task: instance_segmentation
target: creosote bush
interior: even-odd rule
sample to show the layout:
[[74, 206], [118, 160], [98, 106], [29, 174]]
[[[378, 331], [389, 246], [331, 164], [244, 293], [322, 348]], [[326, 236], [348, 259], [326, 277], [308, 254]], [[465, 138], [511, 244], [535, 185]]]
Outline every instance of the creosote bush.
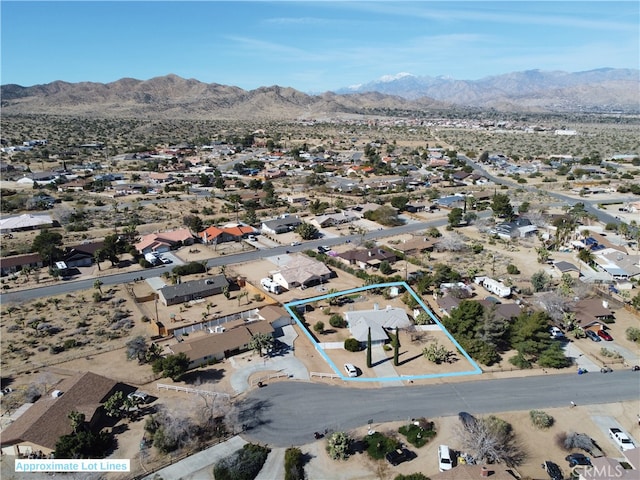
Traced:
[[540, 410], [532, 410], [529, 412], [532, 423], [535, 427], [539, 428], [544, 429], [548, 428], [552, 426], [554, 422], [554, 417], [553, 417], [545, 412]]

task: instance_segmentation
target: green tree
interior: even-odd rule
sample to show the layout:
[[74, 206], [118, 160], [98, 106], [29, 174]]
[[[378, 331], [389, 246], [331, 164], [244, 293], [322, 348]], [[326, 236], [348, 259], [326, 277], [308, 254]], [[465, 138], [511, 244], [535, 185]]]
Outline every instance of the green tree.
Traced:
[[325, 326], [324, 322], [320, 321], [317, 321], [314, 325], [314, 331], [320, 334], [322, 334], [324, 331]]
[[62, 251], [58, 247], [62, 245], [62, 235], [57, 232], [53, 232], [47, 229], [43, 229], [34, 239], [32, 243], [32, 250], [38, 253], [44, 262], [48, 265], [53, 265], [62, 255]]
[[578, 259], [588, 265], [591, 265], [594, 259], [594, 256], [590, 249], [581, 249], [578, 253]]
[[108, 451], [113, 445], [113, 436], [105, 432], [94, 433], [88, 430], [60, 437], [56, 443], [54, 455], [56, 459], [100, 458], [104, 457]]
[[448, 222], [451, 227], [458, 227], [460, 224], [462, 220], [463, 216], [463, 210], [460, 208], [454, 208], [449, 212], [448, 217]]
[[566, 368], [572, 364], [572, 360], [566, 357], [562, 347], [557, 343], [553, 343], [541, 352], [537, 361], [539, 366], [545, 368], [557, 368], [555, 369]]
[[300, 449], [295, 447], [288, 447], [285, 452], [284, 466], [285, 474], [284, 480], [305, 480], [304, 466], [305, 458]]
[[189, 369], [189, 359], [183, 351], [178, 354], [176, 355], [170, 355], [156, 360], [152, 365], [153, 372], [157, 374], [161, 372], [166, 377], [168, 377], [175, 381], [179, 380], [182, 375]]
[[404, 195], [400, 195], [402, 196], [396, 196], [391, 198], [390, 203], [392, 206], [400, 211], [403, 211], [406, 207], [406, 206], [409, 202], [409, 197]]
[[103, 244], [103, 248], [99, 250], [99, 254], [98, 255], [101, 260], [105, 260], [107, 259], [111, 262], [112, 266], [116, 266], [119, 262], [119, 258], [118, 255], [124, 253], [126, 248], [126, 244], [120, 235], [113, 234], [105, 237]]
[[296, 233], [304, 240], [310, 240], [316, 238], [319, 232], [315, 226], [311, 224], [306, 222], [302, 222], [296, 229]]
[[204, 224], [202, 218], [196, 215], [189, 214], [183, 217], [183, 224], [193, 232], [198, 233], [196, 232], [201, 232], [204, 228]]
[[111, 417], [115, 417], [119, 418], [122, 414], [122, 408], [124, 404], [124, 399], [123, 392], [118, 390], [113, 394], [104, 402], [103, 407], [107, 416]]
[[396, 326], [395, 334], [392, 339], [392, 341], [394, 352], [394, 364], [395, 366], [399, 366], [399, 350], [400, 346], [399, 333], [398, 329]]
[[544, 264], [545, 263], [549, 260], [551, 254], [550, 254], [549, 250], [544, 247], [537, 247], [536, 249], [537, 255], [537, 259], [538, 263]]
[[393, 273], [393, 269], [390, 264], [388, 260], [384, 260], [380, 263], [379, 268], [379, 270], [382, 274], [387, 275], [389, 275]]
[[100, 292], [101, 295], [102, 293], [101, 287], [103, 284], [103, 282], [98, 279], [96, 279], [93, 284], [94, 288]]
[[251, 208], [247, 208], [246, 211], [245, 215], [243, 217], [243, 221], [249, 225], [256, 225], [258, 222], [258, 218], [255, 209]]
[[549, 276], [543, 271], [538, 271], [531, 276], [531, 283], [533, 288], [535, 292], [539, 292], [545, 290], [549, 284], [550, 280]]
[[511, 221], [514, 217], [514, 213], [512, 205], [511, 205], [509, 196], [506, 194], [495, 193], [492, 199], [491, 207], [494, 214], [495, 215], [501, 218], [505, 218], [506, 221]]

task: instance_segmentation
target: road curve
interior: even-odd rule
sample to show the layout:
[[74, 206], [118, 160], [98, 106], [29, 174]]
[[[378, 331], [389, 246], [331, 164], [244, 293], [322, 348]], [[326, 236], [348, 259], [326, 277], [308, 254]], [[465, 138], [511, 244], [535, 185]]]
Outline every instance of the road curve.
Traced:
[[373, 422], [373, 427], [380, 423], [410, 418], [448, 416], [463, 411], [478, 414], [568, 406], [573, 400], [577, 405], [610, 403], [640, 399], [640, 372], [633, 372], [629, 369], [610, 373], [566, 374], [553, 374], [531, 377], [444, 383], [435, 385], [368, 389], [341, 387], [301, 382], [278, 382], [255, 389], [238, 401], [239, 422], [245, 425], [247, 439], [279, 447], [308, 444], [313, 441], [314, 431], [346, 431]]

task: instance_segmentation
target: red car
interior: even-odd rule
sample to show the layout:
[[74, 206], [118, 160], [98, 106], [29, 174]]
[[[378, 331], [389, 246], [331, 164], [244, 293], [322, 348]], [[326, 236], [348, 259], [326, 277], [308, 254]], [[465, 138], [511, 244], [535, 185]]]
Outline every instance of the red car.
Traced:
[[614, 339], [604, 330], [602, 329], [597, 332], [597, 333], [601, 338], [607, 341], [611, 341]]

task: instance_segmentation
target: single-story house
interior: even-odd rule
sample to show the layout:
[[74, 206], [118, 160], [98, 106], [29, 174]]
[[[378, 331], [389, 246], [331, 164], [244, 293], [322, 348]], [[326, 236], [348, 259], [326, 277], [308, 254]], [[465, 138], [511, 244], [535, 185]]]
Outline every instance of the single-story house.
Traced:
[[229, 283], [224, 275], [218, 275], [213, 277], [181, 283], [164, 287], [159, 290], [159, 297], [162, 303], [166, 306], [182, 303], [222, 293], [225, 287], [229, 287]]
[[216, 333], [210, 333], [205, 336], [184, 341], [170, 346], [169, 350], [174, 354], [184, 353], [190, 360], [189, 368], [195, 368], [206, 363], [223, 359], [248, 350], [252, 337], [259, 333], [273, 335], [273, 326], [267, 321], [260, 320], [241, 325]]
[[398, 251], [407, 256], [414, 256], [428, 251], [432, 251], [434, 247], [438, 242], [438, 239], [434, 239], [418, 236], [414, 236], [413, 238], [400, 242], [401, 243], [388, 246], [392, 249]]
[[435, 202], [440, 208], [446, 208], [450, 209], [457, 208], [462, 208], [466, 201], [466, 197], [459, 195], [450, 195], [452, 196], [447, 196], [436, 199]]
[[279, 234], [284, 233], [295, 230], [302, 222], [298, 216], [285, 216], [275, 219], [266, 221], [262, 223], [261, 231], [273, 234]]
[[194, 238], [188, 228], [180, 229], [166, 232], [154, 233], [143, 236], [135, 246], [136, 250], [142, 254], [150, 253], [154, 252], [161, 253], [167, 252], [180, 245], [190, 245], [194, 243]]
[[405, 205], [405, 210], [410, 213], [415, 213], [424, 211], [428, 208], [427, 207], [425, 203], [411, 203], [413, 204], [409, 204]]
[[444, 315], [449, 316], [454, 309], [458, 307], [462, 299], [455, 297], [451, 295], [445, 295], [436, 299], [436, 302], [440, 310], [440, 313]]
[[605, 324], [614, 320], [615, 318], [613, 311], [609, 307], [607, 301], [596, 298], [588, 298], [579, 301], [570, 309], [575, 315], [575, 320], [580, 327], [585, 328], [595, 327], [597, 329]]
[[320, 284], [330, 279], [335, 274], [324, 263], [305, 256], [297, 255], [292, 257], [290, 261], [279, 270], [272, 275], [273, 281], [288, 290], [299, 287], [303, 289], [316, 284]]
[[570, 275], [574, 278], [578, 278], [580, 271], [580, 269], [573, 264], [569, 262], [563, 261], [558, 261], [553, 264], [555, 268], [557, 268], [562, 274], [566, 273]]
[[497, 234], [500, 238], [509, 239], [516, 237], [521, 237], [523, 238], [531, 235], [537, 232], [537, 227], [531, 224], [530, 220], [523, 218], [519, 218], [511, 222], [507, 222], [496, 225], [491, 231], [492, 234]]
[[91, 266], [94, 262], [94, 253], [104, 247], [104, 241], [101, 241], [88, 243], [72, 246], [65, 249], [62, 261], [66, 264], [68, 268]]
[[294, 320], [284, 308], [276, 305], [269, 305], [259, 309], [258, 314], [259, 318], [266, 321], [270, 323], [275, 330], [284, 326], [293, 324]]
[[40, 229], [46, 228], [54, 226], [54, 222], [50, 215], [41, 215], [23, 214], [21, 215], [8, 217], [0, 220], [0, 233], [4, 233]]
[[32, 405], [2, 431], [1, 444], [3, 454], [18, 456], [25, 456], [36, 452], [48, 455], [53, 452], [59, 437], [73, 433], [68, 416], [71, 411], [83, 413], [90, 429], [97, 431], [109, 424], [101, 405], [118, 390], [126, 394], [135, 391], [134, 387], [127, 385], [91, 372], [85, 372], [66, 379], [55, 385], [53, 392], [43, 396]]
[[256, 232], [254, 228], [246, 225], [238, 224], [236, 225], [229, 225], [221, 227], [211, 226], [198, 234], [204, 244], [217, 244], [232, 241], [239, 241], [243, 238], [249, 235], [255, 234]]
[[335, 257], [348, 265], [355, 265], [362, 270], [373, 267], [377, 268], [383, 260], [393, 264], [396, 260], [396, 255], [392, 252], [377, 248], [372, 249], [364, 250], [350, 250], [346, 252], [340, 253]]
[[614, 478], [617, 480], [635, 480], [640, 477], [640, 472], [637, 470], [640, 465], [640, 448], [639, 447], [621, 452], [629, 464], [633, 468], [625, 468], [618, 459], [610, 457], [599, 457], [591, 458], [592, 467], [576, 469], [578, 475], [577, 480], [609, 480]]
[[519, 316], [522, 312], [522, 311], [519, 305], [515, 303], [500, 303], [496, 304], [486, 299], [477, 301], [487, 310], [494, 310], [496, 317], [501, 318], [507, 321], [511, 321]]
[[331, 214], [319, 215], [314, 218], [309, 222], [320, 228], [324, 228], [347, 223], [355, 221], [359, 219], [359, 216], [349, 212], [343, 210], [343, 212]]
[[600, 253], [594, 255], [594, 262], [599, 270], [606, 272], [614, 279], [619, 280], [627, 280], [640, 275], [640, 255], [626, 255], [616, 250], [608, 249]]
[[44, 264], [40, 254], [36, 253], [31, 254], [19, 255], [0, 258], [0, 276], [6, 276], [18, 272], [25, 268], [41, 268]]
[[412, 323], [404, 309], [388, 306], [384, 309], [380, 309], [356, 311], [349, 311], [344, 313], [345, 318], [352, 336], [358, 340], [361, 344], [366, 344], [368, 340], [369, 328], [371, 332], [371, 340], [373, 345], [378, 344], [385, 343], [390, 339], [386, 331], [410, 327]]

